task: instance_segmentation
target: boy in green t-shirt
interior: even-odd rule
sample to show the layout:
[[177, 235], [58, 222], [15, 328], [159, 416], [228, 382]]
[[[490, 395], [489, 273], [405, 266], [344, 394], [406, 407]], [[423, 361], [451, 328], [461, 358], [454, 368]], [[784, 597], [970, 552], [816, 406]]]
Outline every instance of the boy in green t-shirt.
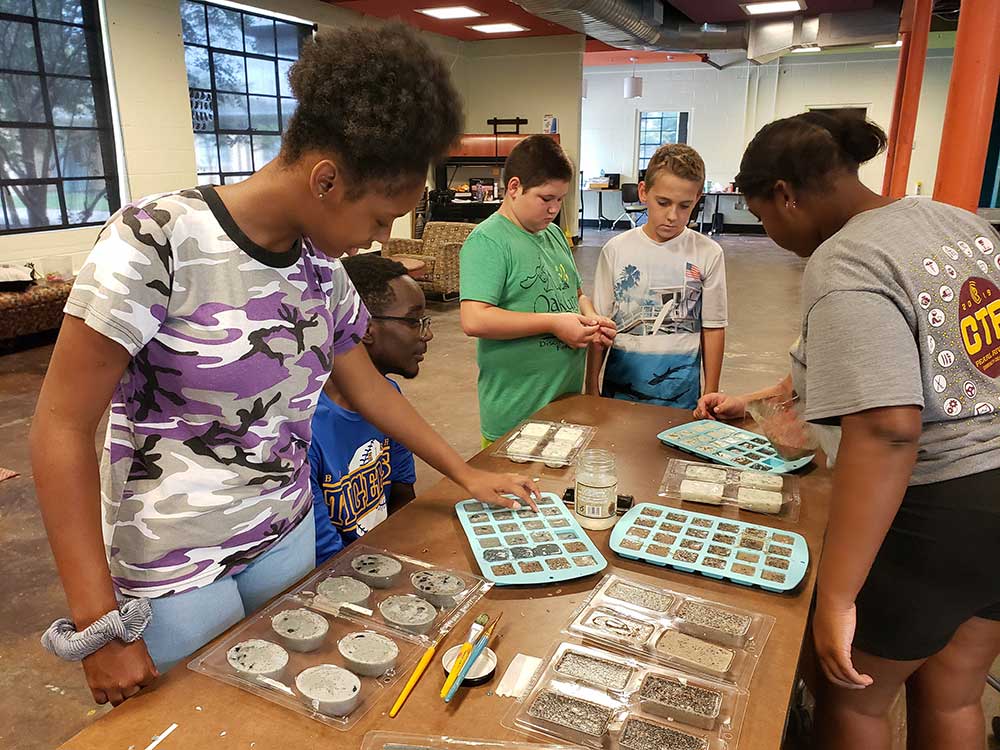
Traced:
[[554, 139], [541, 134], [525, 138], [513, 148], [505, 163], [506, 192], [499, 211], [477, 226], [464, 243], [460, 259], [461, 323], [466, 334], [478, 338], [479, 394], [481, 429], [485, 445], [503, 435], [521, 421], [563, 394], [581, 392], [584, 383], [586, 348], [593, 341], [609, 347], [616, 331], [611, 320], [597, 315], [589, 299], [582, 293], [581, 282], [568, 243], [559, 227], [552, 225], [574, 178], [574, 167]]

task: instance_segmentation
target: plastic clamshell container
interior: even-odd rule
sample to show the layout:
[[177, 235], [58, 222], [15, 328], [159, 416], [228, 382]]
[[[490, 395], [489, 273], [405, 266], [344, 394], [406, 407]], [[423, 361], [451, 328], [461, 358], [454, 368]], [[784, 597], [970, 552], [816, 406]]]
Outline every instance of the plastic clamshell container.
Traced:
[[[656, 585], [614, 574], [605, 576], [575, 612], [565, 632], [571, 637], [582, 638], [592, 644], [625, 650], [639, 660], [699, 674], [727, 684], [744, 687], [748, 686], [774, 624], [773, 617], [687, 594], [662, 588]], [[610, 689], [611, 678], [605, 677], [605, 688]]]
[[[354, 543], [350, 545], [310, 577], [293, 592], [304, 600], [310, 608], [392, 628], [409, 636], [415, 635], [426, 645], [444, 629], [449, 629], [492, 587], [492, 583], [472, 573], [440, 567], [402, 554]], [[436, 610], [433, 620], [403, 623], [392, 619], [393, 613], [401, 611], [399, 607], [389, 607], [390, 619], [385, 619], [387, 600], [410, 602], [407, 596], [418, 597]], [[387, 583], [380, 588], [372, 583]], [[424, 588], [418, 587], [417, 582], [425, 584]], [[441, 594], [447, 589], [447, 596]]]
[[552, 468], [562, 468], [575, 462], [577, 456], [590, 442], [596, 433], [596, 428], [590, 426], [540, 420], [528, 420], [523, 422], [507, 437], [497, 442], [492, 454], [518, 463], [541, 462]]
[[786, 522], [796, 522], [799, 517], [801, 503], [797, 477], [745, 469], [738, 469], [678, 459], [671, 459], [663, 476], [658, 493], [660, 497], [668, 498], [681, 508], [685, 504], [706, 504], [718, 507], [724, 516], [739, 518], [745, 512], [757, 517], [774, 517]]
[[[364, 624], [348, 617], [314, 612], [328, 623], [326, 634], [319, 646], [308, 652], [289, 651], [281, 648], [271, 620], [284, 612], [300, 610], [308, 604], [301, 598], [287, 594], [251, 617], [197, 655], [188, 664], [189, 669], [234, 686], [303, 715], [341, 730], [349, 729], [377, 703], [400, 678], [408, 673], [425, 647], [417, 637], [399, 633], [374, 623]], [[396, 655], [391, 667], [377, 674], [352, 670], [353, 663], [344, 657], [339, 645], [347, 636], [361, 632], [370, 632], [394, 644]], [[288, 660], [280, 670], [266, 669], [255, 673], [245, 665], [234, 665], [230, 657], [233, 650], [247, 643], [268, 643], [285, 654]]]

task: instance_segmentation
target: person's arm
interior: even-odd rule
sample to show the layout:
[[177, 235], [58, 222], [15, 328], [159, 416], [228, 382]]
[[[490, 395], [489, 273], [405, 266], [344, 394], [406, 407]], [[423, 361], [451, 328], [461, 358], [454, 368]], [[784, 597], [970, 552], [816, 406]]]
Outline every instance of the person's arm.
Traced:
[[915, 463], [922, 429], [920, 407], [915, 405], [872, 409], [841, 417], [842, 436], [833, 478], [833, 493], [825, 543], [818, 570], [817, 601], [813, 622], [813, 631], [817, 654], [824, 672], [833, 683], [846, 688], [862, 688], [872, 684], [872, 677], [858, 673], [852, 664], [851, 649], [856, 624], [854, 603], [901, 503]]
[[389, 481], [390, 487], [388, 501], [388, 512], [392, 513], [398, 510], [415, 498], [414, 484], [416, 480], [415, 464], [412, 453], [406, 448], [393, 439], [389, 437], [390, 469]]
[[725, 258], [721, 246], [703, 237], [698, 237], [701, 242], [710, 243], [712, 252], [706, 264], [702, 286], [701, 331], [701, 348], [705, 383], [703, 393], [710, 393], [719, 391], [725, 346], [725, 330], [728, 323], [728, 307]]
[[786, 400], [791, 398], [793, 394], [792, 380], [790, 373], [776, 384], [756, 391], [740, 395], [728, 394], [720, 392], [709, 392], [702, 395], [692, 415], [697, 419], [713, 419], [732, 420], [741, 419], [746, 416], [747, 404], [752, 401], [776, 397], [782, 397]]
[[414, 499], [415, 495], [414, 485], [410, 483], [392, 481], [390, 487], [390, 492], [388, 500], [388, 511], [390, 514], [396, 512]]
[[[102, 530], [99, 470], [94, 435], [131, 357], [127, 350], [89, 327], [77, 317], [66, 315], [40, 392], [29, 438], [33, 472], [40, 510], [75, 627], [79, 632], [118, 606], [107, 560]], [[117, 705], [159, 676], [142, 639], [129, 644], [114, 640], [82, 661], [89, 687], [96, 702]]]
[[719, 390], [725, 345], [726, 328], [702, 328], [701, 335], [702, 358], [705, 383], [704, 388], [705, 393], [715, 392]]
[[438, 433], [421, 417], [407, 400], [379, 373], [371, 362], [364, 346], [355, 346], [335, 359], [331, 377], [352, 408], [378, 429], [408, 448], [434, 468], [460, 485], [474, 497], [482, 501], [509, 507], [520, 507], [519, 503], [503, 496], [509, 493], [534, 508], [538, 490], [530, 479], [513, 474], [498, 474], [469, 467]]
[[321, 452], [317, 449], [317, 445], [314, 433], [314, 439], [308, 452], [308, 458], [310, 465], [310, 483], [313, 501], [316, 548], [317, 557], [316, 561], [317, 567], [338, 552], [344, 548], [343, 539], [338, 528], [333, 523], [331, 516], [331, 509], [326, 500], [322, 482], [323, 478], [327, 473]]
[[460, 310], [460, 316], [463, 332], [470, 337], [499, 340], [509, 340], [547, 334], [554, 335], [570, 347], [584, 348], [601, 329], [596, 318], [569, 312], [563, 313], [530, 313], [510, 311], [488, 303], [472, 300], [462, 300]]
[[586, 368], [585, 393], [588, 395], [601, 396], [600, 375], [604, 364], [608, 349], [597, 342], [592, 342], [589, 346], [588, 350]]

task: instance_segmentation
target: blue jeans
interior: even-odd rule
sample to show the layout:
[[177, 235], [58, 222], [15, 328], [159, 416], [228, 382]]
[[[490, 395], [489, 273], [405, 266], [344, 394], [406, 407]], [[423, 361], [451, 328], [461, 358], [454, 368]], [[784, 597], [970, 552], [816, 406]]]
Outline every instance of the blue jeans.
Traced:
[[255, 610], [315, 567], [315, 528], [311, 509], [309, 515], [302, 520], [295, 529], [241, 572], [188, 592], [151, 599], [152, 619], [142, 636], [158, 671], [165, 672]]

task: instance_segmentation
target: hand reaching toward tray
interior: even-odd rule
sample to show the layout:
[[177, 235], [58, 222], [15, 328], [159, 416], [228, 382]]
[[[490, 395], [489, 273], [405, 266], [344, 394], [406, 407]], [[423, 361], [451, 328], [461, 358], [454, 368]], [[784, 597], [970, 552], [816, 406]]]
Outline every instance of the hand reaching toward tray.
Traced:
[[470, 497], [490, 504], [514, 509], [518, 509], [526, 505], [537, 511], [537, 501], [540, 497], [539, 490], [531, 479], [517, 474], [495, 473], [469, 467], [460, 477], [456, 477], [456, 481], [469, 492]]
[[725, 393], [717, 392], [702, 395], [693, 414], [696, 419], [729, 420], [743, 419], [746, 413], [747, 400], [743, 397]]

